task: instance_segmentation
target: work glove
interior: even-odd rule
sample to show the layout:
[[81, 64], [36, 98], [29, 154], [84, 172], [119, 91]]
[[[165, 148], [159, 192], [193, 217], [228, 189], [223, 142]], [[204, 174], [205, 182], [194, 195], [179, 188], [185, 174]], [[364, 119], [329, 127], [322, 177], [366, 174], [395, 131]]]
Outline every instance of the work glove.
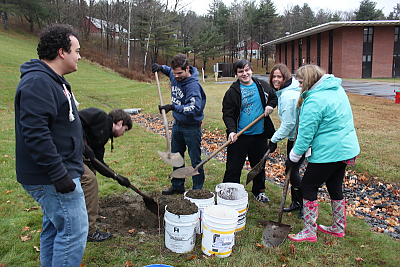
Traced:
[[88, 145], [86, 141], [85, 142], [85, 146], [83, 154], [86, 159], [91, 159], [95, 157], [95, 155], [93, 151]]
[[267, 151], [269, 148], [269, 152], [272, 153], [276, 150], [277, 146], [277, 143], [273, 143], [272, 141], [269, 141], [269, 143], [267, 147]]
[[285, 173], [286, 175], [287, 173], [287, 172], [293, 168], [296, 164], [297, 163], [292, 162], [289, 157], [288, 158], [285, 163], [286, 168]]
[[175, 106], [172, 104], [168, 104], [166, 105], [162, 105], [164, 106], [159, 105], [158, 107], [161, 114], [162, 113], [162, 109], [164, 109], [167, 114], [170, 110], [175, 110]]
[[75, 190], [76, 185], [72, 179], [72, 177], [67, 173], [65, 176], [55, 181], [53, 181], [53, 183], [56, 189], [56, 191], [62, 193], [62, 194], [71, 192]]
[[154, 73], [160, 71], [164, 70], [163, 69], [162, 65], [156, 64], [158, 63], [153, 63], [152, 66], [152, 72]]
[[121, 176], [123, 175], [116, 174], [116, 179], [120, 185], [127, 187], [129, 187], [131, 184], [129, 180], [125, 177]]
[[264, 112], [264, 116], [266, 117], [271, 114], [274, 110], [274, 108], [270, 106], [266, 106]]

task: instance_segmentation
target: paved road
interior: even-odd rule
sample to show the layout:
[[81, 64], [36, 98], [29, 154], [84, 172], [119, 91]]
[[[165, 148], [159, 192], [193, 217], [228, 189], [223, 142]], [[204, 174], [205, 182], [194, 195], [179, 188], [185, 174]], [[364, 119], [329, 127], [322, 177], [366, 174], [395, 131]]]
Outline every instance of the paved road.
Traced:
[[[370, 96], [381, 97], [395, 100], [395, 90], [400, 90], [400, 84], [398, 83], [381, 82], [361, 81], [347, 80], [343, 80], [342, 85], [346, 92], [364, 95]], [[269, 77], [268, 75], [257, 74], [253, 74], [253, 76], [264, 80], [268, 81]]]

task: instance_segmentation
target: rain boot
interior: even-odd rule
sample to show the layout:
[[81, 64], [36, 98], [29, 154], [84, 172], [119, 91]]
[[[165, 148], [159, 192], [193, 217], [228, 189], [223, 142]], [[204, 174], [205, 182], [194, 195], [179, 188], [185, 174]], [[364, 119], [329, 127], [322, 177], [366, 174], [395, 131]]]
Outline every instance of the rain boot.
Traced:
[[345, 200], [343, 199], [341, 200], [331, 200], [332, 212], [333, 225], [331, 226], [318, 225], [318, 229], [322, 232], [328, 234], [339, 237], [344, 237], [345, 233], [346, 219], [345, 204]]
[[311, 201], [304, 199], [303, 198], [304, 216], [304, 227], [302, 231], [295, 235], [289, 235], [288, 237], [291, 241], [300, 242], [307, 241], [312, 242], [316, 242], [317, 240], [317, 236], [316, 234], [317, 230], [317, 226], [316, 221], [318, 217], [318, 200]]
[[302, 198], [299, 198], [297, 192], [298, 188], [293, 188], [295, 187], [291, 186], [291, 192], [292, 202], [290, 206], [282, 209], [285, 212], [290, 212], [301, 208], [302, 204], [301, 206], [300, 202]]

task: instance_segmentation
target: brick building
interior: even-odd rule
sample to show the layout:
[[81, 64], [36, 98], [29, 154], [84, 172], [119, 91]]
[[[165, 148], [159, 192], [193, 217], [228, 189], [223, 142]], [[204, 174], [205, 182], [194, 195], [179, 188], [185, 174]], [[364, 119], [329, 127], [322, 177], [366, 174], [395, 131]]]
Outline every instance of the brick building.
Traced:
[[311, 28], [262, 44], [261, 46], [275, 46], [275, 63], [284, 63], [294, 73], [301, 66], [305, 64], [315, 64], [321, 67], [326, 71], [333, 74], [338, 77], [347, 78], [383, 78], [400, 77], [400, 20], [387, 20], [385, 21], [337, 21], [324, 24]]

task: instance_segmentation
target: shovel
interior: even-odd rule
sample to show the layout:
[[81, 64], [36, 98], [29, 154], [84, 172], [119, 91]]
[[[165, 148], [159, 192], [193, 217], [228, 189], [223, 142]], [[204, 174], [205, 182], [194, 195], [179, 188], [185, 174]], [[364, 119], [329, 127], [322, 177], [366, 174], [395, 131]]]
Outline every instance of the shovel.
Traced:
[[[198, 169], [202, 166], [218, 153], [232, 142], [229, 140], [226, 142], [220, 147], [211, 154], [194, 168], [192, 166], [181, 168], [178, 169], [172, 172], [170, 176], [176, 178], [184, 178], [195, 175], [199, 174]], [[264, 117], [264, 113], [257, 118], [240, 131], [236, 136], [238, 137], [260, 120]]]
[[265, 170], [265, 167], [266, 159], [270, 152], [269, 148], [266, 153], [265, 153], [263, 157], [257, 165], [249, 172], [247, 176], [246, 185], [252, 181], [262, 170]]
[[[171, 153], [170, 150], [170, 139], [169, 132], [168, 123], [165, 110], [163, 108], [161, 111], [163, 119], [164, 129], [165, 127], [165, 133], [167, 141], [167, 148], [165, 152], [161, 151], [157, 151], [162, 160], [166, 163], [174, 167], [180, 167], [184, 165], [184, 160], [180, 153], [179, 152], [175, 153]], [[159, 97], [161, 107], [162, 105], [163, 107], [163, 102], [161, 92], [158, 76], [158, 72], [154, 72], [156, 78]]]
[[[158, 216], [159, 212], [158, 205], [153, 199], [146, 195], [142, 193], [139, 189], [135, 187], [130, 183], [129, 184], [129, 188], [130, 188], [143, 197], [144, 202], [147, 209], [151, 211], [154, 214]], [[122, 177], [117, 174], [111, 169], [97, 159], [98, 158], [93, 157], [92, 159], [91, 157], [91, 161], [94, 161], [95, 164], [102, 168], [104, 172], [108, 173], [108, 176], [113, 177], [114, 177], [114, 179], [118, 181], [122, 181]]]
[[278, 246], [283, 243], [286, 238], [292, 227], [291, 225], [286, 225], [281, 223], [282, 219], [283, 209], [285, 203], [290, 177], [291, 170], [289, 170], [284, 184], [283, 193], [281, 200], [278, 218], [278, 222], [268, 221], [262, 237], [263, 242], [266, 247], [274, 247]]

